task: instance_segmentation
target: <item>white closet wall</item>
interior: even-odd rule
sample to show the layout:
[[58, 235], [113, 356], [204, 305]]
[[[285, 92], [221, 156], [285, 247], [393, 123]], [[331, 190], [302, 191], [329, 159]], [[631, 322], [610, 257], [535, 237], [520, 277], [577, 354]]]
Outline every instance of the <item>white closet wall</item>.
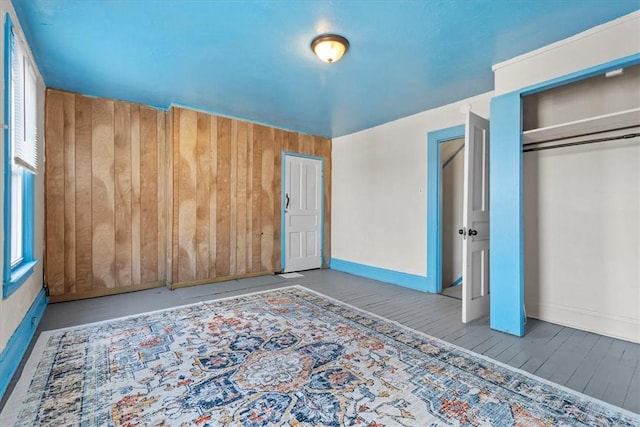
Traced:
[[633, 341], [640, 340], [640, 137], [633, 140], [620, 140], [533, 152], [523, 154], [524, 184], [525, 299], [527, 314], [531, 317]]

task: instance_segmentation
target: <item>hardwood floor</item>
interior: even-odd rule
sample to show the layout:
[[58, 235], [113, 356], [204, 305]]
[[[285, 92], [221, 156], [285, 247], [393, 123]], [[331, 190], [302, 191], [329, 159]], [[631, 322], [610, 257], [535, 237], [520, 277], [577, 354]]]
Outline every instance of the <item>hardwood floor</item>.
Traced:
[[[461, 301], [444, 296], [425, 293], [330, 270], [303, 271], [303, 277], [288, 279], [277, 276], [266, 276], [171, 290], [160, 288], [113, 296], [54, 304], [48, 306], [36, 335], [45, 330], [50, 330], [202, 301], [299, 284], [316, 291], [433, 336], [561, 385], [636, 413], [640, 413], [640, 345], [587, 332], [531, 319], [527, 323], [525, 336], [521, 338], [490, 330], [487, 317], [466, 325], [461, 323]], [[3, 406], [18, 378], [14, 378], [1, 404]]]

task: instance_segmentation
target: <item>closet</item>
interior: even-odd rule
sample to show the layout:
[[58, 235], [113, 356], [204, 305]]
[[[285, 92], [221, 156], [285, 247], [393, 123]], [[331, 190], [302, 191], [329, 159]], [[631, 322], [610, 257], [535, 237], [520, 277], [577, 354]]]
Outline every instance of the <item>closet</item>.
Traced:
[[523, 133], [524, 290], [526, 314], [530, 317], [636, 342], [640, 339], [640, 64], [522, 97]]

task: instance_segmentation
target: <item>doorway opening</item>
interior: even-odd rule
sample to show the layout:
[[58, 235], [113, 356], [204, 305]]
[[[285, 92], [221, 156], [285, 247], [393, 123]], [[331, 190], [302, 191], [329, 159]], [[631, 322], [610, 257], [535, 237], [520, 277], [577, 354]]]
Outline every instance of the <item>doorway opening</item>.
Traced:
[[[442, 293], [444, 280], [445, 286], [449, 288], [461, 276], [462, 322], [466, 323], [489, 314], [489, 159], [489, 121], [467, 110], [465, 124], [428, 133], [428, 149], [427, 242], [427, 292]], [[462, 227], [456, 230], [462, 240], [461, 251], [461, 275], [453, 279], [443, 277], [443, 262], [450, 262], [443, 259], [444, 242], [443, 237], [443, 195], [442, 184], [444, 163], [452, 157], [443, 157], [440, 145], [459, 139], [464, 136], [462, 223]], [[460, 147], [451, 147], [451, 156]]]
[[441, 212], [442, 224], [441, 247], [441, 287], [443, 295], [462, 300], [462, 248], [463, 240], [457, 231], [463, 228], [464, 175], [464, 137], [439, 144], [440, 154], [441, 192]]

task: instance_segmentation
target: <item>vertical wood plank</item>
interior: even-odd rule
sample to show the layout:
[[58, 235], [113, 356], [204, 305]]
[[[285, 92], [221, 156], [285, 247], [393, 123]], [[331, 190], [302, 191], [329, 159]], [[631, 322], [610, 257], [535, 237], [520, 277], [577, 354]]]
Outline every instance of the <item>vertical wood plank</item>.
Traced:
[[180, 282], [179, 273], [179, 260], [180, 256], [179, 249], [179, 208], [180, 186], [180, 123], [181, 109], [177, 108], [172, 108], [173, 122], [172, 160], [173, 168], [173, 175], [172, 179], [173, 189], [173, 203], [172, 210], [173, 214], [172, 231], [172, 283]]
[[320, 138], [316, 143], [320, 144], [319, 155], [324, 158], [324, 232], [324, 244], [323, 253], [324, 263], [323, 267], [328, 267], [331, 257], [331, 205], [332, 183], [331, 175], [332, 167], [332, 157], [331, 159], [332, 142], [328, 139]]
[[254, 148], [253, 133], [254, 124], [250, 123], [247, 129], [247, 199], [246, 203], [247, 209], [247, 213], [245, 217], [246, 222], [247, 242], [246, 258], [247, 272], [249, 273], [253, 273], [261, 269], [256, 270], [253, 264], [253, 240], [254, 236], [253, 225], [253, 218], [259, 215], [260, 211], [254, 212], [253, 207], [253, 196], [254, 192], [253, 187], [253, 172], [254, 166], [253, 162], [254, 158], [253, 153]]
[[210, 174], [209, 167], [210, 160], [209, 156], [210, 144], [210, 119], [208, 114], [198, 113], [197, 118], [196, 167], [196, 272], [195, 276], [196, 280], [200, 280], [209, 278], [210, 262], [209, 249], [210, 242], [209, 237], [210, 230], [209, 213], [210, 204], [208, 199], [210, 192], [209, 186], [210, 182], [209, 178]]
[[313, 139], [311, 154], [317, 157], [323, 157], [323, 146], [325, 139], [321, 137], [317, 136], [314, 136]]
[[[275, 200], [274, 184], [275, 158], [273, 131], [263, 126], [258, 126], [254, 133], [254, 137], [260, 141], [261, 149], [261, 202], [260, 218], [261, 226], [261, 267], [263, 271], [274, 271], [279, 270], [279, 266], [274, 263], [274, 255], [276, 243], [274, 240], [275, 226], [275, 218], [274, 214]], [[276, 135], [281, 135], [283, 131], [275, 130]]]
[[133, 284], [141, 284], [141, 232], [140, 179], [141, 140], [140, 135], [140, 106], [132, 104], [130, 109], [131, 115], [131, 195], [132, 199], [131, 216], [132, 226], [131, 224], [132, 258], [131, 262], [132, 268], [132, 280]]
[[236, 274], [246, 274], [246, 259], [247, 243], [246, 220], [247, 207], [246, 203], [247, 179], [247, 131], [248, 123], [244, 121], [237, 121], [236, 148], [237, 152], [236, 173], [236, 189], [235, 193], [236, 197]]
[[163, 263], [166, 267], [166, 279], [165, 284], [170, 287], [174, 280], [173, 271], [174, 260], [173, 257], [174, 225], [174, 187], [175, 183], [174, 176], [173, 145], [174, 131], [174, 108], [171, 108], [165, 118], [166, 131], [165, 132], [165, 152], [166, 150], [165, 164], [167, 168], [167, 173], [165, 177], [166, 187], [166, 192], [165, 207], [166, 211], [165, 238], [166, 251]]
[[283, 133], [284, 138], [283, 139], [283, 145], [282, 150], [288, 152], [298, 152], [298, 145], [297, 134], [293, 132], [285, 131]]
[[114, 190], [114, 129], [113, 125], [114, 115], [114, 102], [102, 99], [93, 99], [92, 104], [92, 160], [91, 164], [92, 172], [92, 244], [93, 288], [111, 288], [115, 286], [114, 263], [115, 263]]
[[75, 111], [76, 175], [76, 205], [75, 209], [76, 225], [76, 292], [90, 291], [93, 286], [92, 253], [92, 187], [91, 183], [92, 177], [91, 165], [92, 161], [92, 99], [81, 96], [75, 96]]
[[249, 122], [247, 128], [246, 147], [246, 197], [245, 201], [246, 211], [245, 219], [246, 251], [245, 253], [246, 257], [246, 270], [249, 274], [254, 272], [253, 261], [253, 213], [253, 160], [254, 160], [253, 153], [253, 124]]
[[158, 192], [157, 167], [158, 146], [157, 141], [157, 115], [155, 110], [147, 107], [140, 107], [140, 147], [141, 151], [140, 162], [140, 196], [141, 228], [141, 283], [153, 282], [158, 280], [158, 201], [157, 196]]
[[230, 268], [229, 275], [234, 276], [237, 274], [237, 177], [238, 173], [237, 156], [237, 148], [238, 120], [231, 120], [231, 140], [230, 163], [231, 167], [230, 172], [230, 230], [229, 249], [230, 261], [229, 266]]
[[131, 174], [131, 138], [130, 105], [123, 102], [116, 102], [114, 108], [115, 180], [115, 264], [116, 286], [125, 287], [132, 285], [131, 274]]
[[167, 240], [166, 229], [166, 216], [167, 211], [166, 206], [166, 187], [168, 170], [166, 160], [166, 114], [162, 111], [156, 111], [157, 134], [156, 146], [157, 144], [157, 164], [156, 169], [157, 173], [156, 177], [157, 183], [157, 215], [158, 221], [157, 226], [157, 242], [158, 250], [156, 259], [157, 269], [157, 280], [166, 281], [166, 244]]
[[251, 190], [249, 203], [251, 207], [251, 213], [248, 219], [251, 223], [251, 250], [248, 256], [251, 261], [251, 271], [255, 273], [264, 271], [261, 264], [262, 226], [261, 218], [262, 214], [261, 209], [262, 179], [261, 175], [262, 167], [262, 150], [261, 141], [256, 136], [256, 132], [260, 133], [259, 125], [253, 125], [249, 137], [249, 143], [251, 147], [250, 155], [252, 159], [248, 179], [251, 183]]
[[218, 130], [218, 122], [216, 116], [210, 116], [209, 167], [210, 165], [209, 186], [209, 255], [209, 277], [213, 278], [217, 276], [216, 266], [217, 252], [217, 174]]
[[310, 135], [303, 134], [299, 134], [300, 147], [300, 153], [308, 155], [313, 155], [314, 136]]
[[49, 289], [52, 295], [59, 295], [65, 293], [65, 261], [64, 257], [65, 227], [65, 180], [64, 167], [65, 163], [64, 138], [64, 99], [62, 95], [56, 92], [49, 92], [46, 101], [47, 120], [46, 125], [46, 154], [47, 160], [45, 164], [46, 188], [46, 216], [47, 220], [46, 235], [47, 248], [46, 255], [46, 273]]
[[232, 193], [231, 180], [231, 158], [232, 154], [231, 145], [231, 120], [227, 118], [217, 117], [217, 183], [216, 252], [216, 276], [229, 276], [231, 272], [231, 198]]
[[273, 229], [271, 238], [273, 239], [272, 264], [274, 269], [281, 270], [281, 224], [282, 202], [281, 186], [282, 170], [282, 155], [283, 151], [287, 151], [287, 142], [292, 133], [290, 132], [275, 129], [274, 148], [273, 147], [274, 158], [272, 188], [272, 195]]
[[65, 184], [64, 199], [64, 269], [65, 273], [64, 282], [64, 294], [71, 294], [76, 292], [76, 179], [75, 172], [76, 166], [75, 143], [75, 95], [70, 93], [61, 93], [64, 100], [64, 115], [63, 119], [64, 133], [64, 180]]
[[178, 159], [180, 171], [179, 180], [179, 218], [178, 222], [179, 238], [179, 259], [178, 282], [191, 281], [196, 280], [196, 185], [197, 175], [196, 171], [197, 163], [197, 112], [181, 109], [179, 124], [180, 128], [179, 155]]

